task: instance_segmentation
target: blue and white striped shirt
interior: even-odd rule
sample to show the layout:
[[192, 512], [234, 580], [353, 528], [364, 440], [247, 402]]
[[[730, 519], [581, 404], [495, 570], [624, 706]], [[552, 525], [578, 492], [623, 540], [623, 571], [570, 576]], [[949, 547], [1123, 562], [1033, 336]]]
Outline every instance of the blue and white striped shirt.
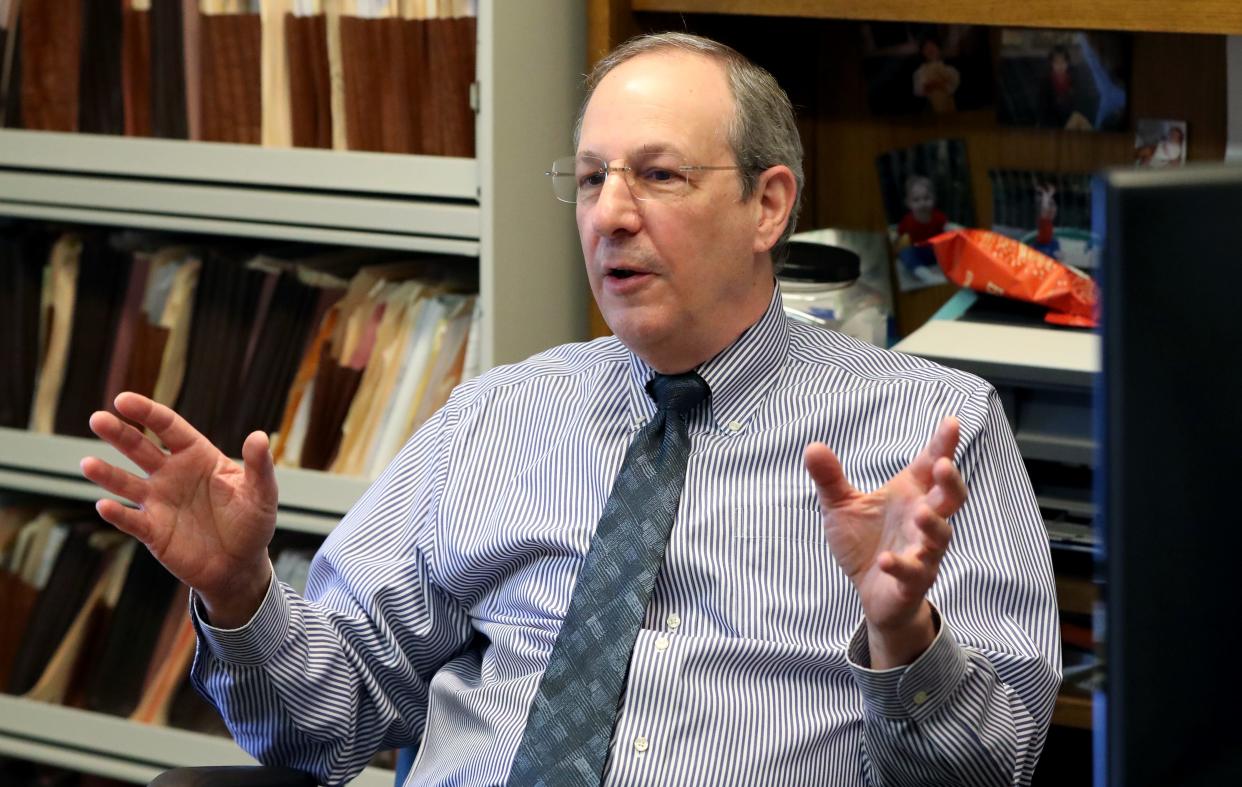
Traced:
[[[778, 291], [763, 318], [699, 372], [712, 388], [710, 402], [693, 413], [686, 484], [662, 569], [634, 650], [605, 780], [608, 785], [802, 785], [1023, 784], [1029, 782], [1048, 727], [1060, 674], [1058, 621], [1046, 534], [1025, 470], [995, 392], [979, 378], [786, 320]], [[553, 349], [517, 365], [500, 367], [460, 387], [445, 407], [421, 428], [325, 542], [312, 567], [306, 601], [276, 581], [253, 621], [229, 632], [198, 623], [202, 642], [192, 675], [223, 712], [237, 741], [260, 760], [309, 770], [329, 784], [348, 780], [379, 750], [423, 740], [409, 785], [503, 784], [592, 535], [632, 435], [656, 410], [643, 387], [654, 372], [613, 337]], [[836, 451], [851, 482], [863, 491], [880, 487], [911, 460], [949, 413], [960, 419], [962, 438], [955, 458], [970, 491], [930, 598], [941, 616], [940, 632], [929, 650], [907, 668], [870, 671], [860, 602], [825, 544], [815, 490], [800, 458], [807, 442], [821, 439]]]

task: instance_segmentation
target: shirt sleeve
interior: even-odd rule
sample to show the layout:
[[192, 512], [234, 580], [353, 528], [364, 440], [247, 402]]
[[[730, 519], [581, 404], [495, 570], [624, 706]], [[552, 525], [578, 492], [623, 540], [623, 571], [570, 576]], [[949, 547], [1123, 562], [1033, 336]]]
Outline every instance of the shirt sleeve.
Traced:
[[431, 680], [438, 668], [470, 642], [471, 626], [466, 609], [438, 587], [434, 579], [435, 536], [439, 492], [446, 477], [453, 416], [444, 409], [425, 424], [329, 536], [312, 563], [305, 599], [275, 579], [254, 618], [240, 629], [222, 630], [207, 625], [194, 602], [190, 611], [200, 638], [191, 675], [195, 687], [219, 709], [237, 743], [261, 762], [304, 770], [328, 785], [343, 784], [358, 774], [377, 751], [409, 745], [421, 737]]
[[915, 784], [1028, 785], [1045, 740], [1060, 679], [1060, 641], [1054, 582], [1046, 532], [1026, 471], [996, 392], [987, 385], [957, 413], [963, 429], [956, 460], [968, 488], [968, 500], [950, 521], [955, 531], [929, 598], [940, 625], [932, 646], [910, 665], [886, 670], [871, 670], [865, 622], [849, 645], [850, 664], [864, 703], [864, 765], [871, 785]]

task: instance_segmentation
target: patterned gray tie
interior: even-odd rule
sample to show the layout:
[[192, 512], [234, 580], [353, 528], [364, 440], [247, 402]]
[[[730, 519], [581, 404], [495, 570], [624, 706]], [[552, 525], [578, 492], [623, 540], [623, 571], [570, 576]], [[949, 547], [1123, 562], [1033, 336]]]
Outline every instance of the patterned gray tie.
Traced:
[[693, 371], [678, 375], [657, 375], [647, 386], [658, 407], [657, 415], [637, 433], [629, 447], [575, 585], [569, 608], [535, 698], [508, 780], [508, 787], [600, 785], [633, 647], [663, 558], [683, 487], [690, 445], [686, 415], [709, 395], [708, 385]]

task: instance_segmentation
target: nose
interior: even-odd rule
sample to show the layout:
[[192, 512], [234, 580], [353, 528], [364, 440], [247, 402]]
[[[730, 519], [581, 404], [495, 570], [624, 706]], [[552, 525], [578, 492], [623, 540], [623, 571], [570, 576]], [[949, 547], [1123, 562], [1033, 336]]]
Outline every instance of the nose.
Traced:
[[610, 237], [619, 233], [636, 234], [641, 226], [641, 211], [623, 171], [615, 171], [608, 174], [594, 205], [590, 206], [592, 227], [596, 233], [604, 237]]

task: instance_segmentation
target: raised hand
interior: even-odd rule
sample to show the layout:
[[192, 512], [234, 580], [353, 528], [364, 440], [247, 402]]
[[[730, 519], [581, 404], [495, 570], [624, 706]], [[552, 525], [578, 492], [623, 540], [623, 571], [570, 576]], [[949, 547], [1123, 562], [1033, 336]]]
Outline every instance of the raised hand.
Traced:
[[964, 504], [967, 488], [952, 461], [959, 437], [959, 424], [953, 417], [943, 419], [926, 448], [904, 469], [876, 492], [862, 493], [849, 484], [835, 455], [823, 443], [813, 443], [805, 449], [804, 461], [817, 487], [827, 540], [835, 558], [858, 591], [867, 622], [873, 667], [880, 668], [908, 663], [927, 647], [935, 635], [926, 595], [936, 577], [952, 533], [947, 520]]
[[96, 411], [89, 420], [92, 431], [131, 460], [148, 475], [144, 479], [94, 457], [83, 458], [80, 466], [85, 477], [109, 492], [137, 504], [136, 510], [109, 499], [100, 500], [95, 507], [106, 521], [142, 542], [170, 572], [198, 592], [214, 625], [231, 628], [247, 622], [261, 601], [271, 578], [267, 547], [274, 533], [278, 494], [267, 438], [261, 431], [250, 434], [243, 445], [244, 468], [237, 466], [173, 410], [135, 393], [123, 393], [114, 401], [119, 413], [153, 432], [169, 451], [163, 451], [140, 431], [110, 412]]

